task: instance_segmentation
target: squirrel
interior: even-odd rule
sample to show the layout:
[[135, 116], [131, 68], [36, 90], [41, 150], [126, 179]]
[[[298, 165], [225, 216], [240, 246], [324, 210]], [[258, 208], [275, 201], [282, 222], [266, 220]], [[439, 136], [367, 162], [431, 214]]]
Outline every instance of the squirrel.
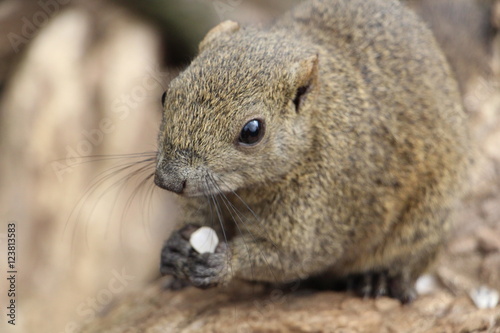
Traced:
[[[234, 21], [225, 21], [213, 28], [200, 43], [198, 56], [171, 83], [162, 97], [163, 115], [158, 138], [158, 150], [154, 180], [157, 186], [177, 194], [183, 211], [181, 225], [164, 244], [161, 255], [161, 273], [201, 288], [225, 285], [233, 279], [266, 282], [277, 284], [317, 277], [344, 280], [360, 295], [367, 297], [389, 296], [407, 304], [416, 298], [415, 280], [432, 265], [450, 227], [451, 215], [467, 171], [469, 145], [465, 115], [456, 81], [431, 32], [411, 10], [397, 0], [313, 0], [299, 4], [268, 28], [242, 27]], [[189, 243], [189, 236], [202, 225], [214, 228], [222, 239], [214, 253], [196, 253]]]

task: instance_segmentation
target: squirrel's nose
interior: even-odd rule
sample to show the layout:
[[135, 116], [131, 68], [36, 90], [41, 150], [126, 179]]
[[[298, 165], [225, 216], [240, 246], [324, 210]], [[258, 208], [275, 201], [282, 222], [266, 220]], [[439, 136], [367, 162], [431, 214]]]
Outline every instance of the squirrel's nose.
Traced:
[[164, 189], [178, 194], [182, 194], [186, 186], [186, 179], [174, 173], [167, 173], [161, 172], [157, 170], [155, 173], [154, 182], [159, 187]]

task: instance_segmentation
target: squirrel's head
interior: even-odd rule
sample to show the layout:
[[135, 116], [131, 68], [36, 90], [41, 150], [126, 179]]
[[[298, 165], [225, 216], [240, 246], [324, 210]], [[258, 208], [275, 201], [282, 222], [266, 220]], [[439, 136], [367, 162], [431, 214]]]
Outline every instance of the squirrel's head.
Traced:
[[237, 23], [226, 21], [211, 30], [200, 45], [200, 52], [187, 69], [171, 82], [162, 99], [164, 108], [163, 119], [160, 130], [155, 181], [157, 185], [170, 191], [189, 196], [196, 196], [236, 190], [240, 188], [277, 180], [284, 176], [299, 163], [304, 154], [313, 144], [310, 118], [315, 111], [312, 103], [317, 89], [318, 54], [312, 49], [308, 50], [282, 33], [260, 31], [252, 29], [240, 29]]

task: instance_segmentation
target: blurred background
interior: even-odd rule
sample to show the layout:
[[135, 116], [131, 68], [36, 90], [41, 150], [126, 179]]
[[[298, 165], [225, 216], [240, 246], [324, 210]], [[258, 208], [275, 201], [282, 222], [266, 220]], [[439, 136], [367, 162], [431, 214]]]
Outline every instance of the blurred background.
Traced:
[[[277, 0], [271, 4], [260, 1], [149, 0], [145, 1], [121, 0], [111, 1], [85, 0], [5, 0], [0, 2], [0, 274], [0, 332], [71, 332], [93, 317], [119, 295], [138, 288], [158, 277], [159, 257], [162, 243], [173, 227], [176, 211], [169, 194], [154, 187], [150, 176], [154, 170], [154, 162], [139, 162], [154, 156], [161, 113], [161, 96], [169, 81], [195, 56], [198, 44], [208, 30], [222, 20], [233, 19], [243, 23], [268, 21], [294, 3]], [[7, 324], [7, 253], [7, 227], [9, 223], [16, 223], [17, 265], [16, 295], [17, 315], [15, 327]], [[146, 152], [150, 155], [128, 155]]]
[[[196, 55], [197, 45], [209, 29], [221, 21], [231, 19], [244, 24], [266, 24], [299, 1], [229, 0], [101, 0], [2, 0], [0, 4], [0, 278], [0, 332], [76, 332], [79, 326], [91, 320], [119, 296], [142, 287], [158, 277], [159, 255], [162, 243], [174, 226], [177, 210], [169, 194], [154, 187], [152, 181], [157, 132], [161, 115], [161, 96], [170, 81]], [[485, 0], [427, 1], [407, 0], [425, 18], [446, 49], [457, 72], [470, 118], [472, 135], [478, 147], [478, 155], [471, 181], [472, 189], [463, 202], [464, 212], [459, 214], [457, 232], [469, 232], [481, 227], [498, 229], [500, 193], [500, 96], [498, 92], [499, 54], [498, 28], [500, 12], [497, 2]], [[16, 224], [16, 304], [17, 308], [16, 327], [7, 324], [7, 283], [7, 226], [10, 222]], [[449, 10], [450, 3], [461, 4], [458, 11]]]

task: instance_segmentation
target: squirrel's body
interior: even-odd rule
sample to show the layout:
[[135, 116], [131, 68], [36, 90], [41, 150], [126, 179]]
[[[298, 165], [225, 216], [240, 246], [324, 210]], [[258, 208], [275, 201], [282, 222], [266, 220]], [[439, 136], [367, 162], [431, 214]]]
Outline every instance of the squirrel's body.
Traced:
[[[445, 60], [429, 30], [407, 9], [396, 0], [318, 1], [301, 4], [268, 30], [241, 29], [233, 22], [224, 22], [210, 32], [200, 46], [200, 53], [190, 66], [171, 83], [165, 99], [165, 117], [161, 128], [156, 184], [183, 195], [185, 224], [217, 226], [220, 219], [232, 234], [227, 246], [221, 245], [216, 253], [199, 255], [187, 250], [186, 231], [173, 235], [162, 253], [162, 271], [202, 286], [223, 283], [234, 277], [257, 281], [284, 282], [324, 274], [340, 278], [357, 275], [362, 294], [387, 294], [407, 302], [413, 297], [412, 284], [432, 261], [449, 227], [449, 215], [465, 169], [467, 138], [463, 112], [456, 84]], [[241, 142], [240, 130], [255, 119], [262, 126], [259, 141], [250, 145]]]

